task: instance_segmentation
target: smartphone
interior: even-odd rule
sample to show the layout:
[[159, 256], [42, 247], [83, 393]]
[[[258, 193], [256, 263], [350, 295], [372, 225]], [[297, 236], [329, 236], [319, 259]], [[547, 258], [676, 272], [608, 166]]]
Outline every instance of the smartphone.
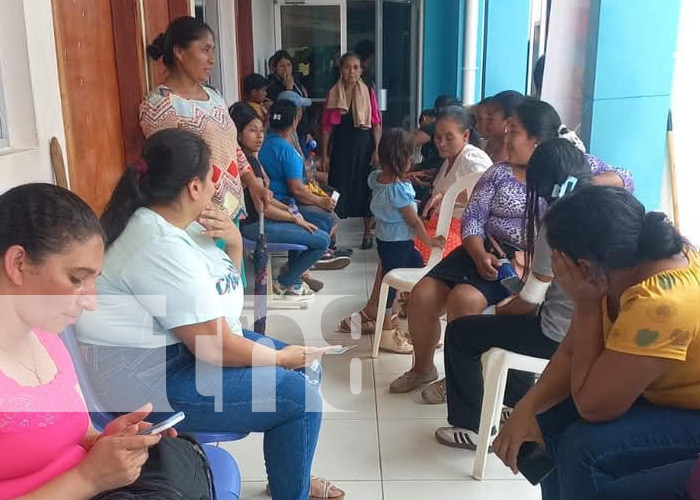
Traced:
[[535, 442], [528, 441], [522, 444], [517, 457], [517, 464], [519, 472], [533, 485], [537, 485], [547, 477], [554, 469], [555, 465], [551, 458], [539, 444]]
[[340, 197], [340, 193], [337, 191], [333, 191], [332, 196], [331, 194], [331, 199], [336, 203], [337, 203]]
[[178, 412], [173, 415], [167, 419], [161, 422], [143, 430], [138, 433], [141, 435], [152, 435], [159, 434], [173, 427], [180, 422], [185, 419], [185, 414], [182, 412]]
[[324, 348], [325, 354], [330, 355], [341, 355], [357, 347], [357, 345], [351, 345], [347, 346], [331, 346]]

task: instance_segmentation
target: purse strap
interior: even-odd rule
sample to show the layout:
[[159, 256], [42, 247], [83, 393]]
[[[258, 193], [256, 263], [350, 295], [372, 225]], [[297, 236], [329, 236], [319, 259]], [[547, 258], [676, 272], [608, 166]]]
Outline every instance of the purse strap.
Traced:
[[491, 235], [487, 233], [486, 235], [498, 257], [502, 259], [507, 258], [507, 256], [501, 247], [495, 239]]

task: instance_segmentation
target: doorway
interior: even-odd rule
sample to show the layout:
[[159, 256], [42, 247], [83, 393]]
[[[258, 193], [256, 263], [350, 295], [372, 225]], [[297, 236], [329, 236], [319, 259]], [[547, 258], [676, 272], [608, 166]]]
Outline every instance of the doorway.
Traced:
[[316, 103], [322, 103], [328, 90], [338, 78], [337, 64], [341, 55], [348, 51], [359, 51], [371, 55], [370, 66], [365, 75], [366, 82], [374, 87], [382, 111], [385, 125], [410, 129], [415, 128], [420, 104], [419, 90], [420, 86], [422, 29], [421, 22], [423, 0], [281, 0], [275, 4], [275, 48], [287, 50], [295, 60], [295, 66], [312, 100]]

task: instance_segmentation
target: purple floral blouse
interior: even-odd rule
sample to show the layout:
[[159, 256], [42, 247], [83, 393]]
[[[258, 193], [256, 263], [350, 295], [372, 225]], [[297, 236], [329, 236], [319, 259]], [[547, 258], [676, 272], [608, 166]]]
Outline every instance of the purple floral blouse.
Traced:
[[[485, 238], [487, 233], [494, 237], [498, 242], [512, 245], [518, 248], [524, 248], [525, 235], [523, 229], [523, 222], [525, 217], [526, 195], [526, 184], [516, 178], [509, 162], [502, 162], [493, 165], [486, 171], [476, 185], [467, 207], [462, 218], [462, 239], [472, 236], [480, 236]], [[624, 169], [611, 166], [591, 155], [586, 155], [587, 160], [591, 167], [593, 175], [599, 175], [613, 171], [620, 175], [627, 190], [633, 193], [634, 185], [630, 172]]]

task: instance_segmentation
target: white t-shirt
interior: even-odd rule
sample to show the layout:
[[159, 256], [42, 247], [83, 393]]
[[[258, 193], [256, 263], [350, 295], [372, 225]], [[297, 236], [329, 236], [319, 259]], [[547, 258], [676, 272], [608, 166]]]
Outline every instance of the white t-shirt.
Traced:
[[217, 247], [212, 238], [201, 235], [203, 227], [195, 222], [185, 230], [172, 225], [157, 213], [146, 208], [140, 208], [134, 213], [123, 232], [108, 249], [105, 256], [102, 274], [97, 278], [98, 308], [94, 311], [84, 313], [76, 325], [77, 338], [82, 342], [97, 345], [154, 348], [181, 342], [172, 331], [176, 327], [205, 322], [224, 317], [233, 334], [243, 335], [240, 318], [244, 302], [244, 293], [239, 272], [226, 253]]
[[[440, 192], [444, 194], [457, 180], [469, 174], [480, 172], [485, 172], [493, 163], [490, 157], [484, 151], [468, 143], [459, 154], [455, 160], [453, 167], [448, 172], [449, 164], [448, 160], [444, 161], [434, 181], [433, 188], [435, 193]], [[459, 200], [455, 204], [452, 217], [456, 219], [461, 219], [466, 207], [466, 203], [460, 203]]]

